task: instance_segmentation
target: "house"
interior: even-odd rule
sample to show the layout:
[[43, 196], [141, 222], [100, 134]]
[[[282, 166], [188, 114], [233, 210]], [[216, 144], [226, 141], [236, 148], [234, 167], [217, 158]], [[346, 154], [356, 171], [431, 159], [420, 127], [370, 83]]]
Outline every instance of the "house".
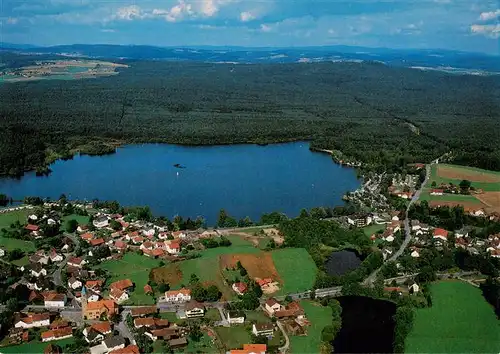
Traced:
[[34, 236], [38, 236], [39, 234], [40, 227], [38, 225], [28, 224], [25, 227], [26, 230], [30, 231], [30, 234]]
[[448, 233], [448, 231], [441, 228], [435, 228], [433, 232], [433, 239], [444, 241], [447, 241]]
[[411, 223], [411, 230], [414, 231], [420, 230], [420, 224], [419, 220], [412, 220]]
[[0, 248], [0, 257], [6, 256], [5, 255], [5, 250]]
[[261, 278], [255, 278], [256, 283], [260, 286], [260, 288], [264, 291], [273, 283], [273, 279], [269, 278], [259, 279]]
[[171, 235], [175, 238], [173, 239], [182, 239], [187, 237], [187, 234], [183, 231], [175, 231], [171, 233], [173, 234]]
[[152, 340], [155, 341], [159, 339], [168, 340], [172, 339], [172, 337], [179, 337], [179, 329], [176, 327], [173, 327], [169, 328], [155, 329], [147, 330], [144, 334], [147, 336]]
[[252, 325], [252, 333], [256, 336], [272, 337], [274, 332], [274, 325], [271, 323], [257, 323]]
[[385, 260], [391, 256], [393, 252], [391, 249], [387, 248], [383, 248], [382, 251], [383, 260]]
[[304, 314], [304, 310], [298, 302], [293, 301], [289, 303], [281, 310], [274, 312], [274, 316], [280, 319], [285, 318], [293, 318], [297, 317], [302, 318]]
[[148, 284], [147, 283], [144, 287], [144, 292], [146, 295], [149, 294], [153, 294], [153, 290], [151, 286]]
[[83, 265], [87, 263], [86, 262], [83, 258], [79, 257], [70, 257], [66, 265], [77, 268], [82, 268]]
[[129, 279], [125, 279], [121, 280], [111, 283], [109, 287], [112, 289], [114, 288], [123, 291], [127, 290], [130, 288], [134, 287], [134, 283]]
[[51, 261], [51, 262], [56, 263], [54, 262], [59, 262], [63, 261], [64, 257], [61, 255], [57, 253], [55, 249], [52, 249], [50, 253], [49, 252], [49, 257]]
[[88, 225], [78, 225], [77, 230], [77, 232], [81, 233], [86, 231], [87, 229], [88, 231]]
[[36, 263], [44, 265], [48, 265], [50, 258], [46, 255], [45, 254], [43, 250], [41, 250], [37, 252], [29, 257], [30, 264], [31, 263]]
[[134, 317], [142, 317], [156, 314], [158, 312], [158, 308], [155, 306], [146, 306], [144, 307], [138, 307], [132, 308], [131, 312], [131, 316]]
[[102, 321], [104, 322], [98, 322], [91, 325], [91, 326], [84, 329], [83, 332], [85, 339], [88, 343], [100, 342], [103, 341], [106, 336], [107, 335], [112, 333], [112, 330], [110, 322]]
[[105, 243], [104, 239], [102, 238], [96, 238], [98, 239], [94, 239], [90, 240], [90, 245], [94, 247], [99, 246]]
[[442, 189], [433, 189], [430, 193], [430, 195], [435, 196], [442, 196], [444, 194], [444, 190]]
[[192, 300], [185, 305], [185, 314], [187, 318], [202, 317], [203, 317], [205, 312], [205, 308], [204, 305], [196, 301]]
[[85, 233], [80, 235], [81, 239], [87, 242], [88, 243], [94, 238], [94, 234], [89, 232], [87, 232]]
[[124, 302], [129, 299], [129, 296], [127, 292], [116, 288], [111, 288], [109, 295], [109, 297], [114, 300], [115, 300], [116, 303], [120, 304]]
[[141, 243], [140, 249], [144, 251], [145, 250], [152, 250], [154, 248], [154, 244], [150, 241], [147, 241], [142, 244]]
[[103, 315], [108, 318], [117, 313], [118, 313], [118, 305], [112, 300], [100, 300], [95, 302], [88, 302], [84, 312], [84, 316], [89, 320], [94, 320], [98, 319]]
[[169, 321], [167, 320], [150, 317], [146, 317], [148, 318], [135, 318], [134, 321], [134, 326], [135, 328], [139, 328], [143, 327], [152, 328], [152, 327], [156, 329], [160, 328], [164, 328], [169, 326]]
[[59, 329], [51, 330], [41, 333], [41, 338], [42, 342], [54, 341], [55, 340], [60, 340], [72, 337], [73, 335], [71, 326]]
[[358, 227], [363, 227], [371, 224], [372, 222], [372, 218], [370, 214], [366, 214], [358, 213], [347, 217], [347, 220], [348, 224]]
[[44, 354], [61, 354], [63, 353], [62, 348], [54, 344], [48, 344], [46, 348], [44, 350]]
[[75, 290], [82, 287], [82, 282], [74, 277], [72, 277], [68, 279], [68, 285], [71, 289]]
[[244, 312], [242, 311], [227, 311], [226, 316], [227, 320], [229, 323], [230, 324], [243, 324], [245, 320], [246, 317]]
[[47, 271], [46, 270], [41, 264], [37, 263], [31, 265], [30, 274], [35, 277], [45, 276], [47, 275]]
[[393, 230], [391, 228], [387, 228], [382, 234], [381, 237], [384, 241], [389, 242], [393, 242], [395, 238], [394, 239]]
[[417, 248], [416, 248], [414, 249], [413, 249], [410, 255], [411, 257], [415, 258], [419, 258], [420, 256], [419, 252]]
[[127, 250], [128, 246], [128, 244], [127, 244], [121, 240], [116, 240], [114, 244], [114, 248], [119, 252], [125, 252]]
[[111, 351], [125, 348], [126, 343], [125, 339], [121, 336], [117, 335], [119, 336], [113, 336], [108, 338], [103, 341], [103, 343], [108, 352]]
[[165, 301], [172, 302], [186, 302], [191, 300], [191, 290], [189, 289], [183, 288], [179, 290], [173, 290], [165, 292]]
[[140, 354], [139, 347], [136, 345], [129, 345], [123, 348], [110, 351], [108, 354]]
[[109, 221], [107, 217], [103, 215], [96, 217], [93, 221], [93, 225], [97, 228], [103, 228], [108, 227], [109, 223]]
[[166, 249], [169, 254], [175, 254], [173, 255], [180, 253], [181, 249], [180, 243], [176, 241], [172, 241], [166, 245]]
[[266, 354], [267, 349], [267, 345], [265, 344], [244, 344], [242, 349], [231, 350], [228, 354]]
[[61, 318], [59, 318], [50, 324], [50, 329], [59, 329], [64, 328], [69, 326], [70, 324], [69, 322]]
[[34, 314], [28, 314], [25, 316], [21, 316], [19, 313], [16, 320], [15, 318], [14, 325], [15, 328], [22, 328], [26, 329], [40, 327], [46, 327], [50, 325], [50, 314], [46, 313], [38, 314], [32, 313]]
[[99, 294], [102, 289], [102, 285], [103, 287], [104, 281], [102, 280], [88, 280], [85, 284], [86, 288], [95, 292]]
[[157, 248], [152, 250], [146, 249], [143, 250], [143, 254], [148, 257], [155, 258], [157, 258], [165, 255], [165, 251], [164, 253], [163, 249]]
[[47, 292], [41, 293], [44, 298], [44, 306], [47, 308], [60, 308], [65, 306], [67, 299], [67, 298], [65, 294], [60, 294], [54, 291], [51, 291]]
[[269, 298], [265, 303], [264, 309], [271, 315], [274, 315], [275, 312], [282, 310], [282, 308], [281, 304], [278, 303], [276, 299], [272, 298]]
[[247, 285], [245, 283], [241, 282], [237, 282], [232, 285], [232, 289], [239, 295], [242, 296], [248, 289]]
[[178, 349], [187, 346], [188, 343], [186, 338], [184, 337], [180, 338], [178, 338], [169, 340], [169, 344], [170, 348], [174, 349]]

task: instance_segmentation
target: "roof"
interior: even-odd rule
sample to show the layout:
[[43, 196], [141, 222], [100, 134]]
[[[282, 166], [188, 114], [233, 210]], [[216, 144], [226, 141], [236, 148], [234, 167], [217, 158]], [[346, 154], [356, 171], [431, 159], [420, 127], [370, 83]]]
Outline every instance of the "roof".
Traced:
[[39, 226], [37, 225], [29, 224], [28, 223], [25, 227], [26, 230], [33, 231], [37, 231], [39, 230]]
[[103, 341], [106, 347], [108, 348], [112, 348], [117, 346], [124, 345], [126, 344], [125, 339], [121, 336], [117, 335], [119, 336], [114, 336], [106, 339], [106, 340]]
[[171, 249], [180, 249], [180, 243], [175, 241], [173, 241], [169, 243], [168, 246]]
[[445, 191], [442, 189], [432, 189], [431, 193], [442, 193]]
[[97, 288], [102, 287], [102, 286], [104, 282], [103, 280], [88, 280], [85, 284], [86, 287], [89, 288]]
[[257, 284], [262, 287], [263, 286], [273, 282], [274, 281], [270, 278], [266, 278], [264, 279], [260, 279], [256, 280]]
[[127, 244], [121, 240], [117, 240], [116, 242], [115, 240], [115, 247], [120, 248], [126, 248], [127, 246]]
[[63, 319], [59, 319], [57, 320], [56, 320], [50, 324], [50, 329], [55, 329], [67, 327], [70, 325], [68, 321]]
[[50, 318], [50, 314], [46, 313], [42, 313], [44, 314], [29, 314], [26, 316], [19, 319], [19, 321], [21, 321], [27, 324], [30, 323], [47, 320], [51, 319]]
[[92, 240], [94, 237], [93, 233], [85, 233], [80, 236], [80, 237], [85, 240], [88, 241]]
[[42, 339], [55, 338], [60, 338], [65, 336], [72, 335], [72, 328], [70, 327], [66, 327], [59, 329], [51, 330], [41, 333], [41, 337]]
[[267, 345], [265, 344], [244, 344], [243, 347], [243, 349], [247, 351], [249, 353], [258, 353], [265, 352], [267, 349]]
[[233, 286], [241, 293], [245, 292], [247, 289], [248, 288], [246, 284], [242, 282], [237, 282], [239, 283], [234, 283]]
[[140, 352], [138, 346], [134, 345], [129, 345], [129, 346], [109, 352], [108, 354], [139, 354]]
[[71, 257], [68, 261], [68, 263], [75, 264], [81, 264], [83, 260], [81, 257]]
[[184, 337], [176, 339], [171, 339], [169, 342], [170, 346], [185, 345], [187, 344], [187, 339]]
[[54, 291], [49, 291], [42, 293], [42, 295], [44, 297], [44, 301], [65, 301], [66, 297], [65, 294], [60, 294]]
[[265, 304], [271, 307], [277, 304], [280, 305], [276, 299], [274, 298], [269, 298], [266, 302]]
[[177, 294], [181, 294], [185, 296], [192, 294], [190, 289], [182, 288], [183, 289], [167, 291], [165, 294], [166, 297], [175, 296], [179, 295]]
[[110, 309], [115, 309], [117, 308], [117, 304], [112, 300], [101, 300], [93, 302], [88, 302], [87, 305], [87, 310], [94, 310], [101, 309], [105, 308], [109, 310]]
[[433, 235], [436, 236], [441, 236], [445, 238], [449, 237], [448, 236], [448, 231], [444, 229], [440, 228], [436, 228], [434, 231]]
[[111, 326], [110, 322], [102, 321], [104, 322], [98, 322], [91, 325], [88, 330], [93, 330], [99, 333], [104, 334], [111, 332]]
[[111, 288], [110, 295], [110, 297], [116, 300], [120, 299], [123, 295], [124, 294], [126, 294], [125, 291], [115, 288]]
[[257, 323], [253, 325], [256, 327], [257, 331], [272, 330], [274, 329], [274, 325], [271, 323]]
[[62, 349], [58, 346], [54, 344], [49, 344], [44, 350], [44, 354], [58, 354], [62, 353]]
[[134, 283], [129, 279], [124, 279], [112, 283], [110, 284], [110, 288], [115, 288], [120, 290], [124, 290], [126, 289], [134, 286]]
[[94, 239], [90, 240], [90, 244], [93, 246], [95, 246], [105, 243], [104, 239], [102, 238], [97, 238], [99, 239]]
[[144, 307], [140, 307], [132, 308], [131, 312], [132, 316], [140, 316], [152, 314], [155, 314], [158, 310], [156, 306], [148, 306]]
[[152, 317], [148, 317], [146, 318], [138, 318], [134, 319], [134, 325], [140, 327], [138, 326], [155, 327], [168, 327], [169, 325], [169, 321], [167, 320], [154, 318]]
[[153, 293], [153, 291], [152, 287], [148, 284], [147, 283], [144, 287], [144, 292], [145, 294], [152, 293]]
[[185, 305], [185, 309], [188, 310], [192, 310], [197, 308], [199, 309], [203, 309], [205, 308], [203, 304], [194, 300], [191, 301], [190, 301]]

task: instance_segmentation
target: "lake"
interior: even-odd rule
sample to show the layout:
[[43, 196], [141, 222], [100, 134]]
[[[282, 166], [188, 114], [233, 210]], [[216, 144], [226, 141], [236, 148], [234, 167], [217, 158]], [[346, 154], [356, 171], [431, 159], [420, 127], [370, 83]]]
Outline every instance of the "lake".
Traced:
[[340, 302], [342, 309], [342, 326], [333, 343], [335, 353], [392, 353], [395, 323], [393, 319], [396, 309], [396, 305], [391, 302], [383, 300], [378, 300], [366, 297], [356, 296], [343, 296], [336, 299]]
[[[301, 208], [342, 205], [342, 197], [344, 193], [358, 188], [360, 184], [354, 169], [336, 165], [328, 154], [311, 152], [307, 141], [263, 146], [252, 145], [198, 146], [194, 147], [165, 144], [128, 145], [117, 149], [116, 154], [101, 156], [78, 155], [67, 161], [58, 160], [50, 166], [52, 173], [47, 177], [37, 177], [33, 171], [18, 179], [0, 179], [0, 191], [16, 199], [31, 196], [58, 198], [63, 192], [69, 199], [90, 200], [96, 198], [102, 200], [115, 200], [126, 206], [149, 205], [155, 215], [192, 217], [203, 216], [209, 225], [215, 224], [219, 209], [223, 208], [231, 215], [237, 218], [248, 216], [255, 220], [265, 213], [275, 211], [283, 212], [291, 217], [297, 216]], [[180, 164], [183, 168], [176, 168], [173, 164]]]
[[332, 253], [326, 261], [325, 264], [326, 271], [329, 275], [336, 276], [341, 276], [355, 269], [360, 265], [362, 261], [355, 251], [349, 250], [344, 250], [338, 251]]

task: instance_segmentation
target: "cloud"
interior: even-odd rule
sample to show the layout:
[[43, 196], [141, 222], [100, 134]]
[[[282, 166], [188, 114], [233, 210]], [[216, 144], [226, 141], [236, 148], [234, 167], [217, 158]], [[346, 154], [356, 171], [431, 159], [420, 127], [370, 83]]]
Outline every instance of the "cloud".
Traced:
[[488, 25], [481, 25], [475, 24], [470, 27], [471, 32], [477, 34], [481, 34], [494, 39], [499, 38], [500, 38], [500, 24]]
[[164, 18], [167, 22], [176, 22], [181, 20], [194, 14], [192, 7], [192, 5], [181, 0], [176, 5], [169, 9], [154, 9], [151, 13], [151, 17], [160, 17]]
[[272, 27], [270, 25], [262, 24], [260, 26], [260, 30], [263, 32], [270, 32], [272, 31]]
[[250, 12], [249, 11], [245, 11], [240, 13], [240, 19], [242, 22], [246, 22], [251, 21], [256, 19], [256, 16]]
[[500, 17], [500, 9], [496, 9], [498, 10], [487, 12], [480, 13], [479, 20], [483, 21], [487, 21], [495, 19], [498, 17]]
[[7, 24], [14, 25], [18, 23], [19, 19], [17, 18], [9, 17], [6, 22]]
[[135, 5], [131, 5], [129, 6], [123, 7], [118, 9], [114, 17], [115, 18], [117, 19], [130, 21], [134, 19], [140, 19], [145, 18], [146, 15], [139, 6]]
[[113, 29], [101, 29], [101, 32], [106, 33], [114, 33], [117, 31]]

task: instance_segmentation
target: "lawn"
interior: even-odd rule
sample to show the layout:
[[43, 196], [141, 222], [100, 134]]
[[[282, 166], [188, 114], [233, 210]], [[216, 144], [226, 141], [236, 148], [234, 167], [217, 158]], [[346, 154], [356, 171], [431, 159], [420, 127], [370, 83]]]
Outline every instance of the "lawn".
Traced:
[[434, 196], [430, 195], [431, 189], [424, 189], [424, 190], [419, 199], [421, 201], [425, 200], [430, 201], [444, 201], [457, 202], [461, 202], [469, 204], [481, 206], [483, 204], [477, 199], [473, 195], [451, 194], [444, 194], [441, 196]]
[[184, 352], [189, 353], [218, 353], [218, 351], [216, 347], [212, 342], [212, 338], [205, 333], [204, 333], [201, 339], [197, 342], [194, 341], [190, 339], [188, 339], [188, 345], [185, 349]]
[[[29, 214], [29, 210], [24, 209], [1, 214], [0, 215], [0, 230], [3, 228], [10, 229], [10, 225], [16, 221], [19, 221], [22, 225], [26, 224], [27, 220], [27, 215]], [[27, 241], [11, 238], [4, 238], [0, 237], [0, 247], [9, 250], [17, 249], [18, 248], [26, 252], [35, 251], [35, 247], [32, 241]]]
[[[452, 183], [457, 185], [464, 179], [469, 179], [467, 178], [450, 178], [442, 177], [438, 175], [438, 167], [440, 166], [452, 168], [458, 176], [462, 173], [466, 176], [472, 174], [473, 177], [475, 174], [480, 181], [481, 175], [486, 176], [490, 176], [493, 178], [500, 176], [500, 172], [481, 169], [472, 167], [454, 165], [441, 164], [437, 165], [432, 165], [431, 170], [431, 175], [429, 179], [428, 184], [426, 187], [430, 187], [434, 180], [438, 186], [441, 183]], [[479, 188], [485, 191], [500, 191], [500, 183], [474, 181], [474, 178], [471, 178], [472, 186], [475, 188]]]
[[61, 225], [61, 229], [65, 229], [67, 221], [73, 219], [77, 221], [79, 225], [85, 225], [89, 223], [89, 216], [85, 216], [74, 214], [70, 214], [72, 215], [64, 216], [62, 219]]
[[205, 318], [212, 321], [221, 321], [221, 317], [220, 313], [217, 309], [211, 308], [207, 310], [205, 314]]
[[245, 311], [246, 318], [245, 321], [251, 323], [258, 323], [256, 322], [263, 323], [268, 323], [272, 322], [270, 318], [262, 311]]
[[496, 317], [492, 307], [483, 298], [480, 290], [466, 283], [457, 281], [441, 281], [433, 284], [431, 288], [432, 298], [432, 308], [416, 309], [416, 315], [412, 331], [406, 340], [405, 346], [406, 352], [417, 353], [498, 353], [500, 348], [500, 324]]
[[180, 320], [177, 317], [175, 312], [160, 312], [160, 318], [165, 319], [167, 319], [169, 322], [176, 323]]
[[385, 224], [374, 224], [367, 226], [362, 228], [362, 229], [366, 236], [370, 236], [373, 234], [378, 233], [376, 232], [385, 230], [386, 226]]
[[311, 325], [307, 327], [307, 336], [290, 336], [291, 350], [292, 353], [319, 353], [321, 344], [321, 333], [324, 327], [331, 324], [331, 307], [324, 307], [317, 303], [310, 301], [304, 300], [300, 302], [304, 309], [306, 316], [311, 323]]
[[43, 353], [45, 348], [50, 344], [54, 344], [60, 346], [64, 351], [64, 346], [73, 343], [73, 338], [63, 339], [63, 340], [48, 342], [43, 342], [36, 340], [30, 342], [15, 346], [3, 347], [0, 348], [0, 353]]
[[230, 327], [218, 327], [215, 329], [224, 346], [226, 350], [236, 349], [240, 348], [245, 344], [251, 343], [251, 338], [250, 331], [247, 330], [244, 325], [234, 325]]
[[313, 287], [317, 272], [317, 268], [313, 260], [307, 251], [302, 248], [287, 248], [278, 250], [272, 252], [272, 258], [275, 266], [283, 282], [283, 285], [278, 294], [287, 294], [301, 292], [311, 289]]
[[132, 252], [127, 252], [121, 260], [113, 260], [104, 262], [96, 267], [106, 270], [110, 273], [111, 277], [108, 283], [128, 278], [135, 284], [135, 290], [131, 293], [130, 298], [127, 302], [136, 305], [151, 305], [155, 303], [153, 299], [150, 295], [146, 295], [143, 288], [147, 283], [149, 279], [149, 273], [152, 268], [158, 267], [160, 261]]
[[12, 261], [11, 264], [12, 264], [19, 267], [25, 266], [29, 264], [29, 258], [28, 256], [24, 256], [23, 258], [16, 260]]

